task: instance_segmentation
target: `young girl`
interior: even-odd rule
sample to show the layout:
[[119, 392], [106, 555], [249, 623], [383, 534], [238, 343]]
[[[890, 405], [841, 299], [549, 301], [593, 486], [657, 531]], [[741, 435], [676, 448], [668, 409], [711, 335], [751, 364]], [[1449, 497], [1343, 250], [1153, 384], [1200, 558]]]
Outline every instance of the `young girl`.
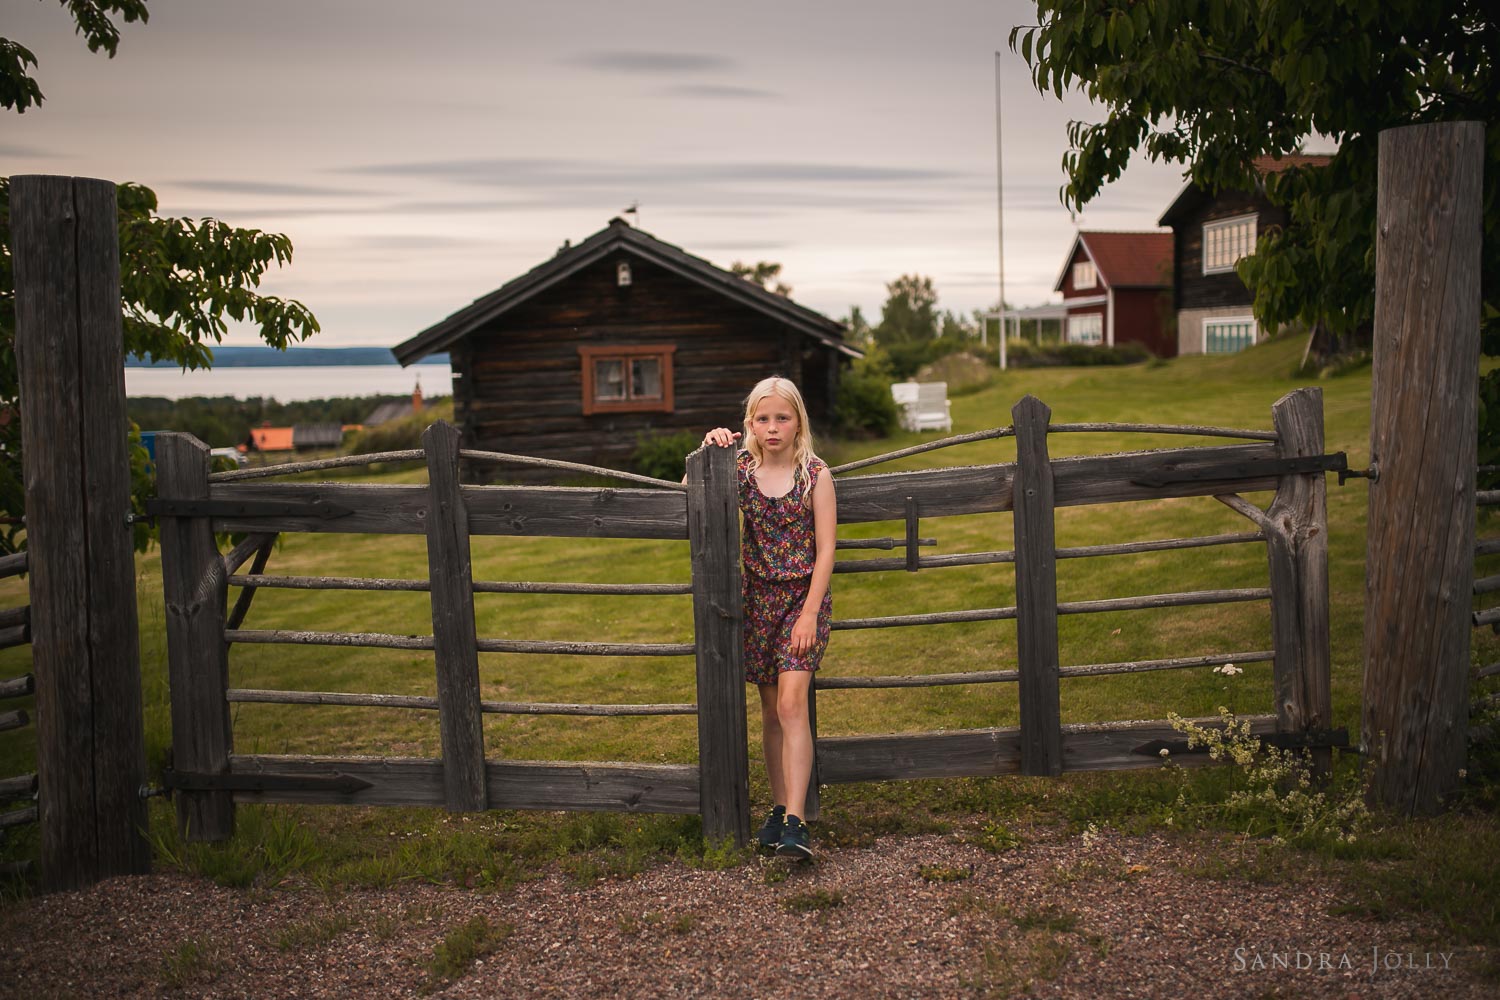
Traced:
[[[826, 464], [815, 456], [804, 400], [792, 381], [774, 376], [758, 382], [747, 398], [744, 420], [746, 448], [738, 456], [739, 505], [743, 515], [744, 658], [747, 682], [757, 684], [762, 707], [764, 757], [775, 804], [757, 835], [761, 847], [774, 847], [777, 854], [802, 860], [812, 857], [808, 831], [802, 819], [814, 755], [808, 715], [808, 688], [828, 642], [831, 617], [830, 580], [834, 563], [836, 512], [834, 486]], [[730, 446], [742, 435], [717, 427], [705, 436], [704, 445]]]

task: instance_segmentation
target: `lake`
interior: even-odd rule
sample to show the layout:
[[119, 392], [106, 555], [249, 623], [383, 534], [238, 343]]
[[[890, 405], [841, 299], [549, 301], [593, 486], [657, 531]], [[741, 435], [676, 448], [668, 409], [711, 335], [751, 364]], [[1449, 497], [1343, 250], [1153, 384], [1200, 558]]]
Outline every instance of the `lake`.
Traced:
[[450, 396], [452, 371], [449, 364], [419, 364], [406, 368], [395, 365], [298, 366], [278, 367], [231, 367], [184, 372], [176, 368], [125, 368], [126, 393], [131, 397], [150, 396], [176, 399], [192, 396], [230, 396], [242, 399], [254, 397], [273, 398], [282, 403], [312, 399], [380, 395], [401, 395], [411, 393], [419, 378], [425, 396]]

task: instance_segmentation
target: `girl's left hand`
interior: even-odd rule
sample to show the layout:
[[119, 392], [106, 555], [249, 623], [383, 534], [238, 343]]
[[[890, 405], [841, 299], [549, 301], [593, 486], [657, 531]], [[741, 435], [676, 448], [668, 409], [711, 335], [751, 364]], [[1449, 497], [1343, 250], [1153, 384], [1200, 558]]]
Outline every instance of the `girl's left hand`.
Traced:
[[804, 613], [797, 618], [791, 633], [791, 652], [795, 655], [801, 655], [813, 648], [817, 637], [817, 616]]

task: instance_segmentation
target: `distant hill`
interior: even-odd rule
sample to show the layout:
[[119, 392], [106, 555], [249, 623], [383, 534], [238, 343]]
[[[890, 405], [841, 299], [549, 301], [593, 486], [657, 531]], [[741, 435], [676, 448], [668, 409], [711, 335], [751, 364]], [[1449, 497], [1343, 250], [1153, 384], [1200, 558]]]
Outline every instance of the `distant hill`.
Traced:
[[[213, 349], [213, 368], [261, 367], [342, 366], [397, 365], [396, 361], [389, 348], [379, 347], [319, 348], [293, 347], [283, 351], [264, 346], [240, 347], [223, 346]], [[172, 368], [179, 367], [175, 362], [165, 361], [147, 362], [132, 354], [125, 361], [125, 367], [150, 368]], [[449, 354], [437, 353], [424, 358], [422, 363], [449, 364]]]

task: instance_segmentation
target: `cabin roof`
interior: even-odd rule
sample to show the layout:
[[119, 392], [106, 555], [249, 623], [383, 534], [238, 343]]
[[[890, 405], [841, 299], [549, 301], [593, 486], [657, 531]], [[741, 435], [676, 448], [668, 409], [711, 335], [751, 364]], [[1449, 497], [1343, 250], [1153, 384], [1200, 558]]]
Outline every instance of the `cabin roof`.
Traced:
[[831, 348], [854, 358], [862, 353], [843, 341], [843, 325], [782, 295], [778, 295], [634, 227], [617, 216], [603, 229], [575, 246], [565, 248], [552, 258], [391, 349], [400, 363], [406, 366], [433, 352], [445, 350], [461, 338], [554, 285], [620, 249], [719, 292], [728, 299], [769, 316]]
[[1080, 245], [1094, 264], [1103, 286], [1117, 288], [1142, 287], [1167, 287], [1171, 285], [1171, 264], [1173, 252], [1173, 233], [1166, 231], [1080, 231], [1064, 261], [1063, 267], [1054, 286], [1054, 291], [1062, 291], [1070, 264], [1076, 256]]
[[[1252, 161], [1252, 168], [1257, 176], [1257, 188], [1263, 187], [1263, 179], [1266, 175], [1277, 173], [1293, 167], [1319, 167], [1327, 165], [1334, 158], [1329, 154], [1310, 154], [1295, 153], [1282, 156], [1259, 156]], [[1213, 196], [1190, 180], [1157, 222], [1161, 226], [1172, 226], [1211, 201]]]

